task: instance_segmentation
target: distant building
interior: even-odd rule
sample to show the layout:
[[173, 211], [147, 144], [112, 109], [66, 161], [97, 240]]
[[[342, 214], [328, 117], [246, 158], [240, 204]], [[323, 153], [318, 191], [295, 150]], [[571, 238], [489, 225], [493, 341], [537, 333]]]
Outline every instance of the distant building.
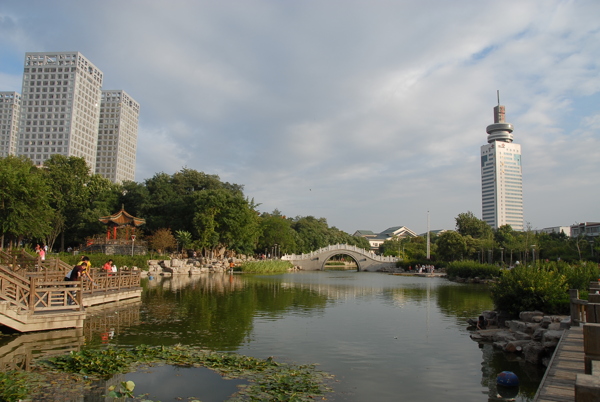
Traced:
[[521, 145], [513, 143], [513, 128], [512, 124], [505, 122], [505, 107], [498, 104], [494, 109], [494, 124], [489, 125], [486, 130], [488, 134], [488, 144], [481, 147], [482, 208], [482, 219], [494, 229], [509, 224], [514, 230], [522, 231], [524, 227], [523, 210], [522, 179], [521, 152]]
[[[429, 231], [430, 235], [434, 235], [438, 236], [448, 231], [450, 231], [446, 229], [441, 229], [437, 230], [431, 230]], [[427, 237], [427, 232], [423, 232], [425, 233], [419, 234], [419, 237]]]
[[16, 154], [16, 147], [18, 135], [19, 120], [21, 104], [21, 95], [16, 92], [0, 92], [0, 157], [4, 157]]
[[84, 158], [91, 172], [100, 174], [114, 182], [134, 180], [140, 105], [123, 90], [102, 91], [103, 72], [79, 52], [29, 52], [25, 54], [23, 75], [22, 94], [14, 92], [0, 92], [0, 157], [11, 154], [27, 156], [37, 166], [42, 166], [45, 160], [55, 154]]
[[571, 225], [570, 230], [571, 228], [571, 237], [578, 237], [582, 235], [584, 236], [593, 237], [600, 235], [600, 222], [583, 222], [575, 225]]
[[391, 227], [377, 234], [369, 230], [359, 230], [354, 233], [353, 236], [362, 237], [366, 238], [369, 241], [372, 251], [378, 251], [380, 245], [387, 240], [396, 238], [417, 237], [416, 233], [409, 229], [404, 226], [397, 226], [395, 227]]
[[135, 177], [135, 170], [138, 124], [140, 107], [138, 103], [123, 90], [103, 90], [100, 111], [100, 117], [98, 131], [98, 143], [96, 161], [96, 173], [116, 183], [121, 183], [125, 181], [133, 181]]
[[565, 234], [566, 236], [570, 236], [571, 234], [571, 227], [565, 226], [559, 226], [555, 227], [551, 227], [540, 229], [533, 230], [533, 232], [537, 234], [539, 233], [543, 233], [550, 234], [555, 233], [560, 234], [561, 232]]
[[57, 154], [68, 156], [83, 157], [90, 168], [91, 172], [95, 172], [97, 145], [97, 138], [103, 73], [92, 63], [79, 52], [29, 52], [25, 55], [22, 98], [22, 108], [19, 129], [19, 141], [16, 154], [28, 156], [38, 167], [52, 155]]

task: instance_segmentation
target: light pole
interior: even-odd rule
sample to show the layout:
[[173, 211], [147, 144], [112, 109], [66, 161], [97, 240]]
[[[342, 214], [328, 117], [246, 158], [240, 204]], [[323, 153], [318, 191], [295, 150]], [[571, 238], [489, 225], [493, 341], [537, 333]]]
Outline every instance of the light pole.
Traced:
[[134, 253], [134, 244], [136, 237], [137, 236], [133, 235], [131, 236], [132, 242], [132, 249], [131, 254], [133, 257]]

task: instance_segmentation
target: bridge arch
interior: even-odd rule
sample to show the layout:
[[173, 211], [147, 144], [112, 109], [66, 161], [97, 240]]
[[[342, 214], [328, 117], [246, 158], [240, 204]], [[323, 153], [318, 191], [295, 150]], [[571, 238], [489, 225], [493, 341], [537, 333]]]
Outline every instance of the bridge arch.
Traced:
[[312, 252], [299, 255], [285, 255], [280, 258], [283, 260], [287, 260], [298, 266], [304, 270], [325, 270], [325, 264], [332, 256], [341, 254], [349, 256], [357, 262], [357, 271], [376, 271], [385, 269], [394, 268], [398, 259], [394, 257], [384, 257], [376, 255], [369, 251], [351, 245], [341, 244], [337, 244], [328, 246]]

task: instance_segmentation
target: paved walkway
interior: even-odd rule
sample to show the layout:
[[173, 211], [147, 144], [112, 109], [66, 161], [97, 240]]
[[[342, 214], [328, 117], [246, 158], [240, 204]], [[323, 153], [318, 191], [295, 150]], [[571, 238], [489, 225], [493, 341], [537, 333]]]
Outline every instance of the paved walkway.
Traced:
[[575, 401], [575, 384], [577, 374], [584, 374], [583, 327], [573, 327], [564, 333], [560, 341], [534, 398], [534, 402], [560, 402], [567, 401], [571, 402]]

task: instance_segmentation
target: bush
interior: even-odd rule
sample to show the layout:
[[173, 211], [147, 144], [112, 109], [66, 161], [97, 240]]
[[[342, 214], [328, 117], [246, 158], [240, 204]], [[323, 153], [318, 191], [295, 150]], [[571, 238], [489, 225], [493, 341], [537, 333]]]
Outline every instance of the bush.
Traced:
[[536, 310], [551, 314], [568, 314], [569, 299], [568, 294], [569, 284], [566, 276], [554, 267], [549, 267], [541, 265], [536, 266], [518, 266], [510, 270], [504, 270], [497, 283], [492, 286], [491, 295], [496, 309], [517, 316], [519, 312]]
[[456, 277], [465, 278], [474, 278], [476, 277], [484, 279], [490, 279], [499, 277], [501, 269], [497, 266], [488, 264], [483, 264], [473, 261], [468, 260], [466, 261], [456, 261], [448, 263], [446, 270], [448, 277], [452, 278]]

